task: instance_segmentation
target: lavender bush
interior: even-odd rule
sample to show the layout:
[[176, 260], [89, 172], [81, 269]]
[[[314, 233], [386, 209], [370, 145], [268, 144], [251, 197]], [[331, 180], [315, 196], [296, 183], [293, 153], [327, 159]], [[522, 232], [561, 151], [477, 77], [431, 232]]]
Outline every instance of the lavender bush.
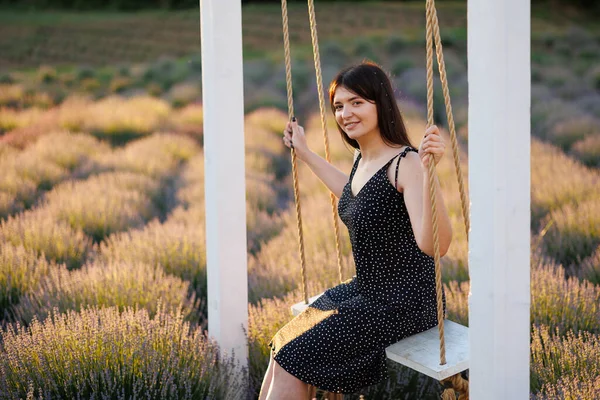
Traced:
[[0, 352], [0, 399], [31, 398], [55, 399], [60, 398], [81, 399], [104, 398], [186, 399], [224, 399], [243, 398], [244, 382], [236, 372], [238, 368], [229, 356], [222, 354], [200, 329], [189, 324], [180, 311], [167, 311], [159, 304], [153, 317], [144, 309], [128, 307], [121, 311], [114, 307], [87, 307], [79, 312], [69, 311], [61, 314], [55, 311], [43, 323], [35, 319], [28, 328], [16, 325], [2, 332]]
[[596, 285], [600, 285], [600, 246], [598, 246], [593, 254], [585, 259], [583, 261], [577, 268], [580, 277], [589, 281]]
[[99, 241], [112, 233], [122, 231], [141, 226], [158, 215], [158, 211], [151, 198], [157, 195], [159, 188], [158, 184], [150, 178], [136, 173], [107, 173], [92, 177], [85, 181], [77, 182], [68, 182], [60, 185], [48, 193], [42, 206], [39, 211], [51, 216], [57, 221], [66, 223], [75, 229], [80, 229], [95, 240]]
[[532, 225], [534, 229], [540, 224], [542, 219], [549, 212], [569, 204], [576, 204], [587, 199], [592, 199], [600, 197], [600, 172], [585, 167], [575, 160], [567, 156], [556, 147], [532, 138], [531, 149], [531, 207]]
[[204, 223], [198, 224], [188, 221], [169, 221], [163, 224], [158, 221], [154, 220], [142, 229], [118, 233], [110, 236], [100, 244], [97, 254], [97, 260], [105, 262], [120, 262], [128, 264], [134, 264], [140, 262], [150, 265], [157, 265], [162, 267], [166, 273], [176, 276], [189, 283], [200, 298], [206, 297], [206, 256]]
[[546, 326], [562, 335], [569, 330], [574, 332], [585, 331], [600, 333], [600, 310], [597, 306], [600, 302], [600, 287], [596, 286], [588, 281], [580, 281], [575, 277], [566, 278], [564, 268], [536, 251], [532, 257], [531, 296], [532, 300], [531, 307], [531, 315], [533, 323]]
[[166, 309], [170, 310], [176, 307], [181, 307], [184, 316], [197, 322], [204, 317], [196, 312], [195, 295], [189, 296], [189, 283], [164, 272], [162, 267], [149, 265], [138, 261], [134, 263], [116, 262], [96, 262], [86, 265], [79, 270], [69, 271], [63, 268], [51, 269], [35, 290], [22, 296], [18, 305], [14, 307], [15, 318], [23, 323], [28, 323], [35, 318], [42, 321], [56, 308], [60, 312], [71, 310], [80, 310], [88, 306], [117, 306], [120, 310], [137, 305], [144, 308], [152, 315], [156, 314], [160, 301]]
[[570, 330], [564, 335], [560, 335], [547, 326], [543, 325], [534, 325], [532, 334], [531, 353], [531, 390], [540, 394], [535, 399], [596, 399], [600, 394], [600, 387], [597, 382], [600, 375], [600, 337], [596, 334], [585, 332], [574, 333]]
[[600, 203], [595, 197], [582, 201], [578, 204], [570, 204], [551, 212], [544, 220], [542, 225], [549, 226], [543, 239], [545, 252], [557, 260], [564, 265], [569, 266], [573, 264], [579, 263], [585, 258], [591, 255], [600, 243]]
[[571, 152], [574, 156], [580, 160], [586, 165], [591, 167], [600, 168], [600, 132], [593, 135], [590, 135], [579, 141], [575, 143], [571, 148]]
[[83, 264], [92, 250], [92, 241], [81, 230], [73, 228], [66, 223], [57, 221], [50, 215], [42, 210], [32, 210], [17, 215], [0, 222], [0, 243], [23, 247], [39, 256], [45, 256], [47, 260], [66, 264], [68, 268], [77, 268]]
[[54, 265], [49, 263], [45, 258], [37, 256], [34, 252], [28, 251], [22, 246], [17, 247], [5, 242], [0, 248], [0, 319], [7, 319], [10, 315], [9, 310], [12, 305], [18, 304], [20, 297], [25, 294], [30, 293], [37, 288], [40, 282], [49, 272], [52, 268], [59, 268]]

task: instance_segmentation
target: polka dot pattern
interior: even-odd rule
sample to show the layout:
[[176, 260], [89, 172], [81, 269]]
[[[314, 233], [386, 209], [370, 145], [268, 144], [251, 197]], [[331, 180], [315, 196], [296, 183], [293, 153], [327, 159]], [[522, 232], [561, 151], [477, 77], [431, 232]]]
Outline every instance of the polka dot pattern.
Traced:
[[387, 178], [387, 169], [396, 158], [396, 180], [400, 161], [410, 151], [418, 152], [415, 148], [407, 147], [378, 170], [355, 196], [351, 191], [351, 183], [361, 157], [360, 153], [355, 161], [349, 179], [338, 202], [338, 212], [349, 232], [356, 269], [356, 276], [328, 290], [311, 305], [311, 312], [328, 312], [327, 316], [308, 329], [300, 322], [302, 313], [286, 325], [287, 331], [297, 327], [294, 338], [278, 348], [278, 332], [269, 344], [279, 365], [297, 378], [324, 390], [337, 393], [353, 393], [364, 387], [376, 384], [387, 377], [385, 348], [404, 338], [431, 328], [437, 325], [434, 259], [422, 252], [416, 242], [403, 196]]

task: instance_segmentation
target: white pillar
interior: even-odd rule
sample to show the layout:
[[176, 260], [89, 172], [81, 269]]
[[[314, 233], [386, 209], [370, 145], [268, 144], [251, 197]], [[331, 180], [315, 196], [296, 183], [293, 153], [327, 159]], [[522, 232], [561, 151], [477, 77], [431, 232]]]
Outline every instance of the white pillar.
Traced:
[[521, 0], [468, 0], [469, 153], [469, 183], [471, 207], [471, 226], [469, 250], [471, 293], [469, 298], [470, 352], [470, 392], [472, 400], [515, 399], [529, 399], [530, 309], [530, 2]]
[[244, 333], [248, 319], [245, 178], [242, 36], [241, 23], [241, 0], [200, 0], [204, 126], [207, 273], [208, 277], [208, 313], [209, 335], [217, 340], [222, 350], [230, 354], [233, 350], [242, 366], [247, 366], [247, 345]]

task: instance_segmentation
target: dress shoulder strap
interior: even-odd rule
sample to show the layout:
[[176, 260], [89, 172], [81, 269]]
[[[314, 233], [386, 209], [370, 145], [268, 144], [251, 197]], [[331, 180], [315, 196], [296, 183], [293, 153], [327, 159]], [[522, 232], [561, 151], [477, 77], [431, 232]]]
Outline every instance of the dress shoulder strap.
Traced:
[[353, 176], [354, 175], [358, 165], [360, 158], [361, 160], [362, 154], [360, 151], [358, 151], [350, 174], [349, 180], [352, 180]]
[[399, 155], [397, 165], [396, 163], [395, 178], [395, 186], [393, 187], [397, 188], [398, 174], [399, 166], [401, 159], [405, 157], [408, 152], [413, 151], [417, 153], [418, 153], [418, 150], [410, 146], [407, 146]]

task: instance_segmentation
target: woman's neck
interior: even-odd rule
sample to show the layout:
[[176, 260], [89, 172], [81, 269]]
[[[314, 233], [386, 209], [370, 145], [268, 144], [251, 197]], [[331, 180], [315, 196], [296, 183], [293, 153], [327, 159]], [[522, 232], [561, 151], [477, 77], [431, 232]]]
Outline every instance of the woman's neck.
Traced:
[[387, 158], [390, 153], [392, 149], [400, 148], [403, 146], [390, 146], [384, 142], [379, 134], [375, 135], [366, 135], [358, 139], [357, 139], [360, 149], [361, 154], [361, 158], [364, 162], [369, 163], [372, 161], [376, 162], [383, 158]]

